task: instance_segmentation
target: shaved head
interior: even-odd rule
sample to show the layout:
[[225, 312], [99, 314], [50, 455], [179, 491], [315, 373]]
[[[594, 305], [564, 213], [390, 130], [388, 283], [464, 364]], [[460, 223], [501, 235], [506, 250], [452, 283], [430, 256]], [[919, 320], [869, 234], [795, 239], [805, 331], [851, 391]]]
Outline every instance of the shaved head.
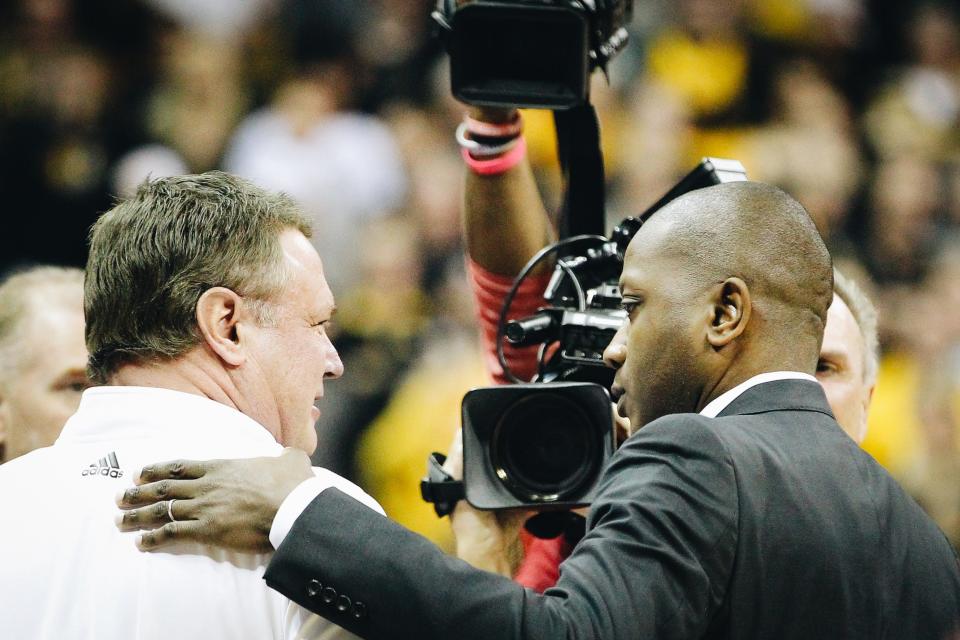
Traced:
[[620, 287], [629, 322], [616, 335], [605, 353], [605, 361], [618, 370], [613, 387], [614, 395], [623, 395], [619, 410], [639, 427], [665, 414], [698, 411], [717, 395], [763, 371], [815, 372], [832, 294], [832, 266], [828, 251], [804, 207], [780, 189], [763, 183], [733, 182], [696, 190], [676, 199], [650, 218], [637, 232], [626, 251]]
[[811, 218], [801, 204], [779, 188], [759, 182], [731, 182], [693, 191], [675, 200], [648, 221], [646, 230], [664, 234], [664, 249], [678, 257], [683, 277], [693, 285], [709, 285], [733, 276], [743, 279], [750, 288], [754, 303], [781, 320], [778, 325], [795, 333], [797, 320], [811, 334], [822, 334], [832, 297], [832, 261], [825, 245]]

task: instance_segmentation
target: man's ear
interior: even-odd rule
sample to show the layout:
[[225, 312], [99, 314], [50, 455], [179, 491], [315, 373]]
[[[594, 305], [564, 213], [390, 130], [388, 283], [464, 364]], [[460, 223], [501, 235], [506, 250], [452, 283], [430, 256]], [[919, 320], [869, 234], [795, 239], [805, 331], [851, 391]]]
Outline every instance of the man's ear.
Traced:
[[214, 287], [205, 291], [199, 298], [196, 308], [196, 319], [202, 337], [207, 347], [228, 365], [239, 366], [246, 360], [246, 354], [240, 345], [237, 329], [243, 298], [233, 291], [224, 287]]
[[732, 277], [727, 279], [714, 289], [713, 296], [711, 300], [711, 315], [707, 333], [708, 343], [715, 349], [719, 349], [729, 344], [743, 333], [749, 321], [751, 313], [751, 297], [747, 285], [741, 278]]

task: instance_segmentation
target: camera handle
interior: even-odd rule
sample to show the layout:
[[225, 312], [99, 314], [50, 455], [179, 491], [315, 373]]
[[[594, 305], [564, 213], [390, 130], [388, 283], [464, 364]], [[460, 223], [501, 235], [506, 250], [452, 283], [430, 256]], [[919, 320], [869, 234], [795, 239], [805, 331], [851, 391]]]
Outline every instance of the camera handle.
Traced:
[[534, 537], [542, 539], [554, 539], [562, 534], [573, 547], [585, 536], [586, 518], [572, 511], [563, 510], [561, 511], [546, 511], [538, 513], [526, 520], [523, 527]]
[[438, 517], [443, 517], [452, 513], [457, 502], [465, 497], [464, 481], [456, 480], [442, 468], [447, 456], [434, 451], [428, 458], [427, 463], [427, 476], [422, 479], [420, 485], [422, 500], [433, 504]]
[[560, 238], [581, 235], [605, 235], [605, 177], [603, 159], [600, 146], [599, 122], [594, 106], [588, 101], [571, 109], [553, 111], [556, 131], [558, 152], [565, 188], [564, 198], [560, 215]]

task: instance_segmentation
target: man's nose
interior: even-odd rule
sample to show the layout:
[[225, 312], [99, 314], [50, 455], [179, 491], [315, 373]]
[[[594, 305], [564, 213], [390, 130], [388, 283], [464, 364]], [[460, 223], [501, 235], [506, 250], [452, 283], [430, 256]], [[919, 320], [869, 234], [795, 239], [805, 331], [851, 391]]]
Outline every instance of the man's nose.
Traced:
[[621, 327], [616, 333], [611, 341], [605, 349], [603, 353], [604, 363], [609, 367], [616, 369], [620, 368], [625, 360], [626, 356], [626, 350], [625, 337], [626, 327]]
[[329, 348], [329, 352], [326, 361], [326, 368], [323, 376], [328, 379], [335, 379], [341, 377], [344, 371], [344, 367], [341, 359], [335, 347], [331, 344]]

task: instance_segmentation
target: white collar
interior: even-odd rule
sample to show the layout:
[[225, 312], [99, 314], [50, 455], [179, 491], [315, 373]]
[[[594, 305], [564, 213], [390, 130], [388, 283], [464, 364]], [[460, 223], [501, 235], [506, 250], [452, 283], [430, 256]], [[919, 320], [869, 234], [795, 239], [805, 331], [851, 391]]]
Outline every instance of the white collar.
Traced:
[[753, 387], [760, 384], [779, 380], [796, 379], [817, 382], [815, 377], [806, 373], [791, 371], [779, 371], [775, 372], [767, 372], [756, 375], [715, 398], [700, 411], [700, 415], [713, 418], [744, 392]]
[[153, 436], [160, 434], [172, 438], [241, 438], [266, 445], [271, 442], [276, 447], [276, 440], [266, 428], [238, 410], [203, 396], [158, 387], [114, 386], [98, 386], [84, 390], [78, 410], [65, 424], [57, 442], [70, 442], [99, 441], [105, 438], [132, 438]]

